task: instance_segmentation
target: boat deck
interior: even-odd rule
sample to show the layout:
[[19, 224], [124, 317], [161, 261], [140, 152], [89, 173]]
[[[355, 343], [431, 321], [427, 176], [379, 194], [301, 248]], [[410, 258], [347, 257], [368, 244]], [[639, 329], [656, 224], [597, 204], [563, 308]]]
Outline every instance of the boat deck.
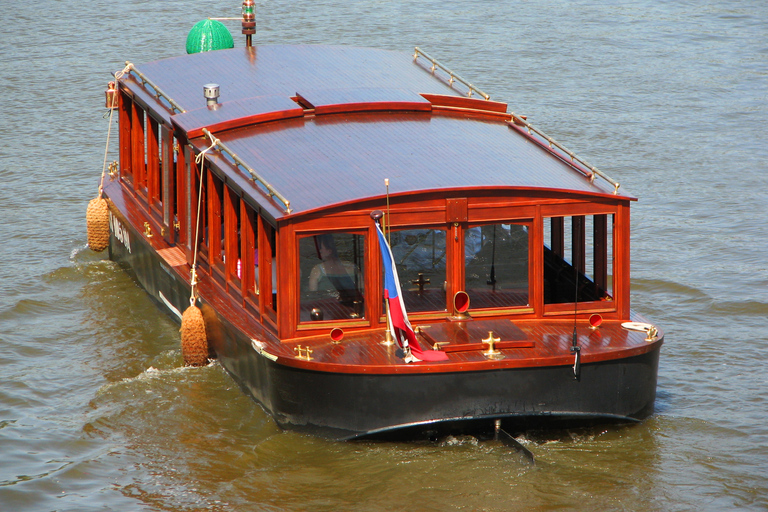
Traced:
[[[400, 373], [441, 372], [500, 368], [574, 365], [574, 355], [570, 351], [573, 337], [573, 321], [557, 321], [492, 319], [486, 320], [452, 321], [414, 326], [422, 350], [430, 349], [437, 343], [440, 349], [448, 353], [448, 361], [435, 363], [420, 362], [415, 364], [405, 364], [395, 345], [386, 346], [384, 330], [346, 333], [340, 341], [334, 342], [330, 334], [267, 346], [264, 350], [279, 357], [282, 363], [292, 366], [329, 371], [359, 373]], [[624, 329], [620, 322], [607, 322], [595, 329], [590, 328], [587, 320], [579, 320], [577, 326], [578, 344], [581, 349], [581, 364], [636, 356], [650, 352], [660, 343], [661, 335], [649, 342], [646, 332]], [[499, 359], [487, 358], [488, 344], [481, 341], [488, 338], [490, 330], [497, 339], [494, 346], [504, 357]], [[308, 347], [311, 351], [310, 358], [306, 357]], [[634, 321], [644, 321], [638, 317]]]

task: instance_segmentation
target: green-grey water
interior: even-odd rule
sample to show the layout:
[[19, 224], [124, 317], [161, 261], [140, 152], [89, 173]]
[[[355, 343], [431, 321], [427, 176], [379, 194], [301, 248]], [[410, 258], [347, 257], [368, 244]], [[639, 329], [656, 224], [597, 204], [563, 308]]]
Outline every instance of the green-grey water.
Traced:
[[[279, 430], [269, 417], [242, 393], [220, 366], [182, 369], [177, 325], [160, 311], [126, 273], [85, 247], [85, 206], [97, 193], [106, 139], [103, 89], [127, 59], [138, 64], [184, 53], [186, 33], [200, 18], [238, 16], [239, 1], [65, 0], [40, 4], [2, 2], [4, 32], [0, 41], [1, 124], [5, 137], [0, 149], [0, 459], [0, 511], [461, 510], [768, 510], [768, 231], [768, 3], [755, 1], [596, 2], [543, 0], [538, 2], [373, 1], [257, 2], [257, 43], [314, 43], [371, 46], [409, 52], [417, 45], [616, 179], [640, 200], [633, 206], [632, 259], [633, 307], [665, 328], [656, 414], [638, 426], [520, 438], [538, 459], [533, 467], [504, 446], [461, 437], [434, 444], [334, 443]], [[228, 22], [238, 46], [243, 44], [237, 23]]]

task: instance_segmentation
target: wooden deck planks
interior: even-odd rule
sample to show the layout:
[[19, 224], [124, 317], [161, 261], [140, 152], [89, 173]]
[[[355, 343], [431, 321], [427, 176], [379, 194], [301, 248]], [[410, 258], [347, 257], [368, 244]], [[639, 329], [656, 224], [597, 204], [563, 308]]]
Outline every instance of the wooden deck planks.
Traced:
[[274, 45], [199, 53], [138, 65], [139, 70], [154, 81], [172, 98], [186, 109], [191, 110], [206, 106], [201, 90], [204, 84], [213, 82], [221, 85], [222, 102], [264, 95], [279, 95], [290, 97], [303, 90], [358, 88], [379, 88], [394, 85], [421, 92], [444, 95], [456, 95], [460, 94], [413, 62], [412, 57], [407, 53], [353, 47], [300, 45], [296, 46]]
[[216, 135], [220, 131], [229, 130], [248, 125], [303, 116], [303, 109], [289, 98], [280, 96], [269, 96], [222, 102], [212, 109], [205, 107], [175, 115], [172, 122], [186, 132], [189, 139], [203, 136], [202, 128], [207, 128]]
[[[313, 348], [312, 361], [295, 360], [287, 364], [327, 371], [375, 373], [439, 371], [465, 371], [475, 366], [479, 369], [516, 367], [571, 365], [574, 357], [571, 351], [573, 323], [565, 321], [554, 324], [535, 320], [515, 322], [507, 320], [495, 320], [491, 322], [477, 322], [477, 327], [471, 327], [473, 321], [436, 324], [424, 327], [424, 331], [432, 339], [446, 339], [452, 336], [453, 349], [448, 348], [449, 360], [445, 362], [431, 364], [421, 363], [406, 365], [396, 353], [396, 347], [381, 345], [385, 334], [381, 331], [348, 334], [339, 344], [334, 344], [329, 336], [304, 339], [300, 343]], [[578, 343], [581, 348], [582, 363], [594, 362], [629, 357], [650, 351], [658, 341], [651, 343], [645, 340], [645, 333], [623, 329], [619, 322], [612, 322], [593, 331], [582, 319], [577, 326]], [[502, 340], [500, 350], [505, 358], [497, 361], [488, 359], [482, 354], [488, 347], [480, 341], [488, 336], [487, 329], [491, 325], [494, 329], [494, 335]], [[431, 344], [424, 335], [416, 334], [422, 350], [430, 350]], [[463, 343], [474, 344], [477, 348], [473, 350], [466, 345], [462, 347]]]
[[[393, 192], [466, 188], [534, 188], [606, 195], [612, 193], [598, 181], [592, 183], [565, 165], [508, 130], [505, 125], [485, 120], [431, 115], [427, 113], [393, 113], [382, 112], [317, 116], [299, 125], [287, 122], [251, 127], [219, 135], [222, 141], [260, 172], [262, 176], [289, 199], [296, 213], [383, 194], [382, 179], [390, 176]], [[345, 186], [329, 187], [328, 183], [339, 183]], [[483, 164], [482, 173], [476, 167], [481, 160]], [[262, 155], [271, 155], [268, 161]]]

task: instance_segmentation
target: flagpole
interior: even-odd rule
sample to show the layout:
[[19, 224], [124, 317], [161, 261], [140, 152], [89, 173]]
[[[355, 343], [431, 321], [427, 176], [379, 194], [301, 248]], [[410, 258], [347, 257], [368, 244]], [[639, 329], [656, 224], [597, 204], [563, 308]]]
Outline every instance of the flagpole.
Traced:
[[398, 355], [406, 363], [417, 361], [428, 361], [433, 362], [449, 360], [445, 352], [437, 350], [422, 350], [419, 344], [412, 326], [409, 322], [404, 302], [404, 297], [400, 285], [395, 258], [382, 229], [380, 221], [384, 214], [379, 209], [370, 213], [375, 222], [376, 233], [382, 258], [382, 268], [384, 275], [383, 287], [384, 297], [389, 307], [386, 308], [389, 326], [388, 332], [402, 349], [402, 353], [398, 350]]
[[391, 248], [391, 231], [389, 218], [390, 212], [389, 189], [389, 178], [385, 179], [386, 195], [386, 203], [387, 207], [386, 218], [384, 225], [384, 231], [387, 236], [387, 241]]
[[[385, 330], [385, 339], [379, 344], [390, 347], [394, 345], [394, 339], [391, 327], [389, 303], [385, 299], [385, 310], [387, 322], [387, 326]], [[385, 216], [379, 211], [374, 211], [371, 215], [375, 222], [379, 222], [379, 219]], [[385, 179], [385, 184], [387, 188], [387, 212], [389, 211], [388, 190], [388, 179]], [[387, 222], [384, 222], [384, 232], [386, 233]]]
[[391, 331], [391, 322], [389, 321], [390, 315], [389, 306], [388, 301], [385, 301], [385, 308], [387, 319], [387, 327], [385, 330], [385, 340], [379, 343], [385, 346], [390, 346], [394, 345], [394, 340], [393, 335]]

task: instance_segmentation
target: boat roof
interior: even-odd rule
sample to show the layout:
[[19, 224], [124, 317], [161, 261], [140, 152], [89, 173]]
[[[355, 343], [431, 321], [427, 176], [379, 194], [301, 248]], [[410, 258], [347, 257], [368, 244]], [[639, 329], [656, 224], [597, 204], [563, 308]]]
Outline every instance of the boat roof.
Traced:
[[[263, 185], [251, 184], [264, 195], [264, 182], [290, 202], [289, 208], [273, 200], [264, 205], [276, 219], [385, 195], [384, 178], [390, 179], [391, 194], [441, 190], [542, 190], [631, 199], [630, 195], [614, 195], [614, 186], [588, 177], [588, 171], [567, 161], [510, 121], [505, 104], [482, 100], [455, 100], [467, 94], [432, 72], [429, 61], [415, 59], [411, 54], [384, 50], [337, 46], [290, 46], [277, 45], [225, 50], [182, 56], [140, 65], [141, 75], [150, 79], [155, 90], [148, 89], [140, 78], [130, 74], [124, 83], [137, 97], [170, 120], [201, 151], [210, 146], [210, 139], [202, 135], [205, 127], [254, 171]], [[211, 83], [220, 85], [220, 105], [215, 109], [207, 108], [202, 86]], [[220, 167], [233, 167], [231, 159], [211, 151], [207, 155]], [[184, 111], [174, 113], [155, 93], [158, 88]], [[470, 108], [434, 108], [454, 104]]]

